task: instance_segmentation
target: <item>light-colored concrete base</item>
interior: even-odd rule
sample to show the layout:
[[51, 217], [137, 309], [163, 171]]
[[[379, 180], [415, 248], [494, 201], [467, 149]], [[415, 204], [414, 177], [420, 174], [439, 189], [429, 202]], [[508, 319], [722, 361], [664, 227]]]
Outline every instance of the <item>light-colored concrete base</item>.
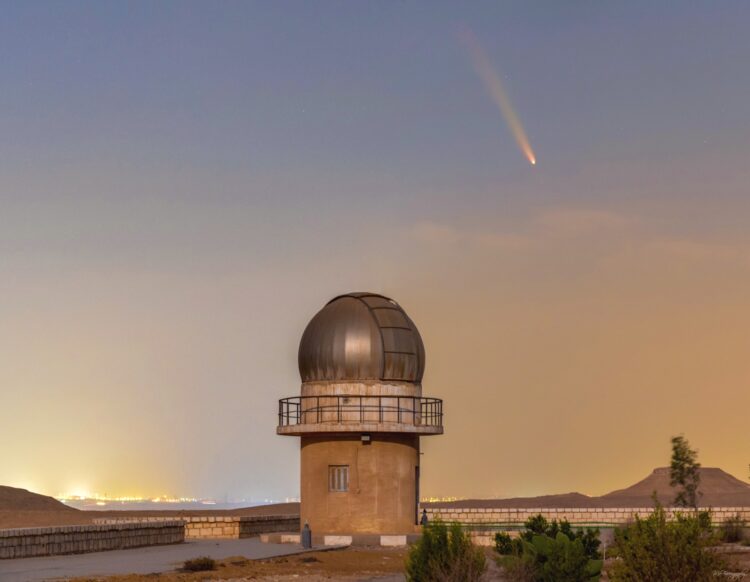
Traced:
[[401, 547], [407, 545], [407, 535], [380, 535], [380, 545], [388, 547]]
[[[277, 533], [273, 532], [269, 533], [260, 534], [260, 542], [268, 544], [301, 544], [301, 536], [299, 533], [289, 532]], [[321, 544], [323, 540], [318, 540], [319, 544]]]
[[324, 546], [347, 546], [352, 545], [352, 536], [334, 535], [325, 535], [324, 538]]
[[[416, 542], [421, 537], [417, 534], [399, 535], [354, 534], [352, 535], [313, 535], [313, 541], [315, 545], [332, 546], [364, 546], [403, 547]], [[260, 535], [260, 541], [264, 543], [277, 544], [281, 543], [300, 544], [300, 534], [292, 533], [269, 533]]]

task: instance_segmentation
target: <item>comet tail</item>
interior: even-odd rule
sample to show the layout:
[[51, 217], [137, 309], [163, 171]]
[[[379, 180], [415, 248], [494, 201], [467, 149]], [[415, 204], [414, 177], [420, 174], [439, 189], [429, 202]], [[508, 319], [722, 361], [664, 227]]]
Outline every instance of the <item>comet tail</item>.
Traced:
[[536, 165], [536, 158], [525, 131], [518, 116], [515, 112], [500, 79], [487, 56], [472, 31], [467, 28], [461, 31], [461, 37], [468, 49], [471, 56], [473, 67], [483, 82], [507, 123], [520, 149], [531, 165]]

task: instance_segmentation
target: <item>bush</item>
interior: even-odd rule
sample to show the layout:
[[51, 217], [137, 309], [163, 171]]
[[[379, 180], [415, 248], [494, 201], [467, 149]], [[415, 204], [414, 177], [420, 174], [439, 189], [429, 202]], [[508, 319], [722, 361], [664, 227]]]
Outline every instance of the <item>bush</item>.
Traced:
[[478, 581], [487, 568], [483, 550], [473, 545], [468, 534], [457, 524], [447, 525], [437, 519], [423, 528], [422, 538], [410, 549], [406, 562], [406, 580], [413, 582], [473, 582]]
[[720, 530], [720, 534], [722, 541], [730, 543], [735, 543], [743, 541], [744, 533], [744, 528], [747, 526], [745, 521], [738, 513], [734, 516], [726, 519], [722, 524]]
[[510, 555], [514, 553], [519, 553], [520, 549], [520, 540], [511, 538], [511, 536], [506, 532], [498, 532], [495, 536], [495, 550], [501, 555]]
[[599, 531], [594, 529], [574, 530], [567, 520], [548, 522], [541, 514], [529, 519], [524, 525], [524, 529], [517, 540], [511, 540], [507, 534], [496, 534], [496, 550], [503, 556], [499, 561], [511, 579], [526, 582], [587, 582], [599, 579], [603, 562], [599, 557]]
[[571, 540], [565, 533], [558, 532], [555, 538], [544, 535], [533, 535], [531, 543], [525, 539], [521, 540], [521, 552], [500, 558], [500, 563], [505, 569], [507, 574], [514, 580], [521, 580], [531, 582], [591, 582], [599, 580], [603, 563], [603, 560], [593, 560], [588, 557], [580, 539]]
[[216, 570], [216, 561], [209, 557], [199, 557], [197, 558], [191, 559], [184, 562], [183, 566], [183, 570], [190, 572]]
[[524, 531], [521, 532], [520, 537], [525, 540], [531, 543], [535, 535], [544, 535], [550, 538], [555, 539], [558, 533], [562, 533], [572, 541], [576, 540], [580, 540], [588, 557], [593, 560], [598, 560], [601, 556], [599, 549], [601, 542], [599, 539], [599, 530], [590, 528], [578, 528], [574, 530], [570, 523], [565, 518], [559, 522], [555, 520], [549, 522], [540, 514], [527, 520], [524, 524]]
[[722, 568], [723, 563], [720, 557], [709, 548], [717, 542], [710, 525], [710, 516], [695, 513], [685, 514], [676, 514], [673, 520], [669, 520], [662, 506], [657, 503], [654, 512], [645, 520], [637, 516], [633, 524], [615, 532], [614, 546], [618, 557], [610, 576], [613, 581], [628, 582], [644, 580], [651, 582], [700, 582], [714, 580], [714, 572]]
[[535, 582], [537, 579], [537, 566], [529, 560], [520, 559], [520, 553], [513, 557], [505, 556], [499, 559], [498, 562], [504, 569], [505, 579], [515, 582]]

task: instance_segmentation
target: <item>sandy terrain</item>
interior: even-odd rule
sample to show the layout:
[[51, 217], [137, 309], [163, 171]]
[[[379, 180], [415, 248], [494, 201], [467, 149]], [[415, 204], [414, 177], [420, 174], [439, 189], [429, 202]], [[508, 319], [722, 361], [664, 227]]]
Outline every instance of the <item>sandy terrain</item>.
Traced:
[[30, 492], [24, 489], [5, 486], [0, 485], [0, 511], [8, 510], [19, 511], [56, 511], [69, 512], [76, 511], [51, 497]]
[[744, 578], [736, 578], [736, 580], [750, 580], [750, 548], [735, 545], [731, 546], [724, 545], [725, 554], [728, 564], [729, 571], [734, 572], [743, 572], [746, 574]]

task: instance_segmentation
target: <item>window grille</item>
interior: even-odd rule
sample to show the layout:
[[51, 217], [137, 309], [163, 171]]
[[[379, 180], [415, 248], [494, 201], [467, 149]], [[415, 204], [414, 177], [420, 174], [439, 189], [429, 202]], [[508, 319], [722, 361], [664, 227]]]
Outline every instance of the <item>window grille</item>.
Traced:
[[349, 466], [341, 465], [335, 465], [333, 466], [329, 466], [329, 491], [336, 492], [344, 492], [348, 491], [349, 485]]

